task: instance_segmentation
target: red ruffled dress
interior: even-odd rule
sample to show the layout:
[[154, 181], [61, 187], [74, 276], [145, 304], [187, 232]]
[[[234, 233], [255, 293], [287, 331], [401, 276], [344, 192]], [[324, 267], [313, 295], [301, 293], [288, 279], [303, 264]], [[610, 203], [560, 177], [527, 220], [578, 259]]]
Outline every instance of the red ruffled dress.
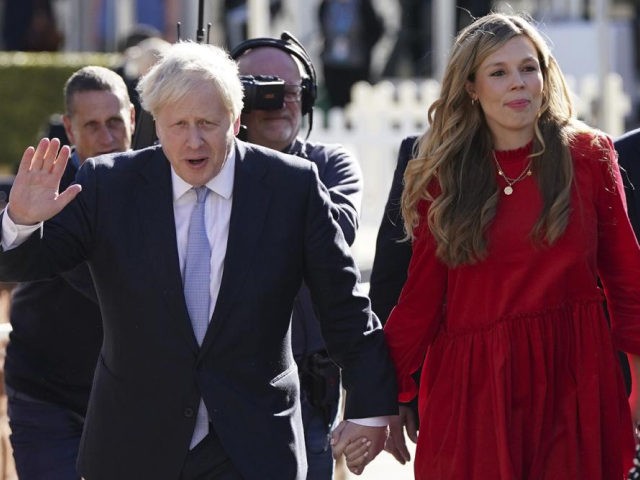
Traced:
[[[553, 247], [534, 247], [529, 235], [543, 205], [534, 175], [513, 185], [513, 195], [504, 195], [505, 180], [497, 175], [500, 194], [496, 216], [488, 232], [488, 257], [475, 265], [449, 268], [436, 258], [434, 241], [427, 227], [418, 227], [406, 285], [384, 329], [398, 376], [401, 402], [409, 401], [419, 394], [420, 429], [414, 467], [416, 479], [425, 480], [599, 480], [622, 479], [631, 466], [634, 445], [631, 417], [615, 348], [640, 355], [640, 251], [626, 214], [624, 194], [615, 153], [609, 140], [604, 140], [607, 150], [591, 145], [591, 137], [582, 134], [572, 146], [575, 174], [569, 226]], [[508, 177], [516, 178], [527, 166], [531, 144], [518, 150], [496, 152], [497, 159]], [[611, 316], [609, 329], [603, 308], [603, 289]], [[422, 367], [419, 392], [411, 375]], [[604, 289], [598, 287], [598, 276]]]

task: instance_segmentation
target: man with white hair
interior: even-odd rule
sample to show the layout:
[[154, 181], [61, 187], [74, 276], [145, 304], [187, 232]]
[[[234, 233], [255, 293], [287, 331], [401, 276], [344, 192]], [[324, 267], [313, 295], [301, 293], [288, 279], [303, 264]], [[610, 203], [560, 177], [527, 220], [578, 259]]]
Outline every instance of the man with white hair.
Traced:
[[371, 313], [368, 297], [358, 289], [358, 272], [331, 208], [331, 203], [311, 162], [236, 140], [243, 94], [236, 64], [221, 48], [187, 42], [174, 45], [139, 83], [142, 105], [153, 115], [160, 144], [143, 150], [90, 159], [78, 174], [77, 183], [58, 195], [58, 180], [68, 156], [68, 148], [46, 139], [25, 151], [2, 221], [2, 252], [0, 256], [0, 281], [40, 278], [88, 261], [103, 316], [104, 340], [98, 363], [79, 456], [79, 471], [86, 480], [139, 479], [305, 479], [307, 470], [301, 422], [297, 368], [291, 351], [290, 322], [293, 300], [304, 279], [318, 308], [328, 350], [343, 370], [343, 384], [347, 392], [346, 417], [355, 421], [342, 425], [340, 443], [363, 437], [371, 439], [373, 456], [383, 448], [387, 426], [364, 426], [360, 420], [397, 413], [395, 377], [378, 319]]

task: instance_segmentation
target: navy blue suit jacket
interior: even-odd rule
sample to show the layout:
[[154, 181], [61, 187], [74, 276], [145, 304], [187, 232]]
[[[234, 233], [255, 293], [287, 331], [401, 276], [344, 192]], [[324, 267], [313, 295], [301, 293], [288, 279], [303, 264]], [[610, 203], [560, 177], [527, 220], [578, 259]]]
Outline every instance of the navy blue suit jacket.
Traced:
[[412, 253], [411, 241], [401, 240], [405, 237], [404, 222], [401, 210], [401, 201], [404, 173], [408, 163], [413, 156], [413, 149], [418, 137], [413, 135], [402, 139], [399, 151], [395, 170], [386, 205], [377, 236], [375, 254], [371, 273], [370, 286], [370, 296], [373, 310], [384, 324], [397, 301], [406, 280], [408, 267]]
[[200, 349], [193, 334], [184, 299], [175, 234], [170, 166], [160, 147], [100, 157], [86, 161], [77, 178], [84, 190], [68, 207], [45, 224], [43, 235], [33, 234], [23, 245], [0, 255], [0, 280], [23, 280], [37, 278], [68, 269], [86, 260], [91, 270], [103, 317], [104, 341], [99, 358], [79, 456], [79, 471], [87, 480], [149, 478], [175, 480], [181, 471], [195, 422], [194, 412], [202, 394], [214, 428], [234, 464], [246, 479], [305, 479], [306, 465], [299, 402], [299, 382], [290, 344], [290, 319], [293, 300], [304, 278], [318, 307], [324, 338], [335, 361], [343, 367], [343, 386], [348, 390], [345, 417], [354, 418], [393, 414], [397, 408], [395, 378], [379, 322], [371, 312], [368, 298], [357, 289], [359, 274], [331, 210], [329, 198], [311, 162], [237, 141], [233, 202], [221, 290], [208, 330]]
[[629, 218], [637, 238], [640, 239], [640, 191], [637, 189], [640, 188], [640, 128], [626, 133], [614, 141], [614, 146], [619, 156], [619, 164], [623, 170], [622, 174], [625, 187], [625, 192]]

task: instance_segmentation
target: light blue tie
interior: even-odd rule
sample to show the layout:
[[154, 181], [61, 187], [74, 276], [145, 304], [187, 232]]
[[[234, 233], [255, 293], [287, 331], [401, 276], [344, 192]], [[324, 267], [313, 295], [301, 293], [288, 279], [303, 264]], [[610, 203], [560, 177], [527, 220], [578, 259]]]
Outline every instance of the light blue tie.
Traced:
[[[199, 345], [201, 345], [209, 323], [210, 289], [210, 270], [211, 248], [206, 234], [205, 219], [205, 203], [209, 190], [206, 186], [196, 187], [197, 202], [191, 214], [187, 240], [186, 259], [184, 274], [184, 291], [186, 303], [194, 332]], [[198, 407], [195, 427], [191, 441], [190, 448], [198, 444], [208, 433], [208, 415], [202, 398]]]

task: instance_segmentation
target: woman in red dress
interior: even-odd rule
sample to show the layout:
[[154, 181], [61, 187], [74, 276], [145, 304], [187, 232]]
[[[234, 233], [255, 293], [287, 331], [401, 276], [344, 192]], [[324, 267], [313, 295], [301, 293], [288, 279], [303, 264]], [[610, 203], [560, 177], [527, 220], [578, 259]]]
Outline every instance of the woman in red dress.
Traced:
[[[415, 462], [415, 477], [424, 480], [472, 479], [483, 480], [622, 479], [631, 466], [634, 444], [632, 421], [640, 420], [635, 390], [629, 407], [615, 349], [629, 352], [633, 373], [639, 372], [640, 336], [640, 251], [626, 215], [624, 194], [616, 157], [610, 138], [575, 119], [565, 79], [542, 37], [528, 21], [516, 15], [491, 14], [478, 19], [458, 35], [442, 83], [440, 98], [429, 108], [430, 129], [420, 140], [418, 152], [407, 168], [402, 204], [406, 230], [414, 245], [407, 282], [384, 328], [398, 375], [400, 403], [418, 398], [420, 423]], [[405, 441], [401, 430], [411, 414], [404, 407], [401, 416], [392, 422], [387, 448], [399, 458]], [[611, 326], [607, 325], [602, 298], [607, 300]], [[640, 378], [634, 375], [634, 389], [638, 389]], [[414, 378], [420, 372], [419, 388]]]

